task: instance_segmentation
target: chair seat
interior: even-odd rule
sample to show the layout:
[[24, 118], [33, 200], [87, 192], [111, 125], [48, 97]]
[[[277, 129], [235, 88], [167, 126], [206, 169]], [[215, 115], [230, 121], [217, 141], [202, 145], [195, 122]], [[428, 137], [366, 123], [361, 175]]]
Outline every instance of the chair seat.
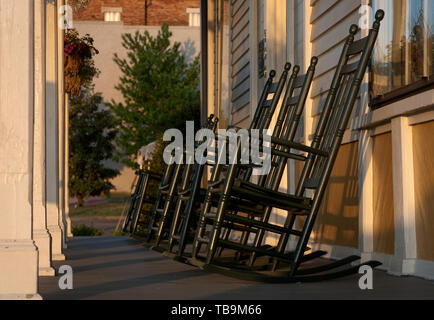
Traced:
[[[233, 193], [231, 199], [236, 202], [240, 199], [247, 200], [251, 202], [253, 206], [257, 207], [259, 205], [276, 207], [290, 212], [297, 215], [307, 215], [313, 201], [309, 198], [303, 197], [297, 197], [293, 195], [276, 191], [259, 186], [255, 184], [238, 179], [236, 179], [232, 188]], [[223, 188], [223, 180], [220, 184], [216, 183], [213, 186], [211, 190], [214, 193], [221, 193]], [[242, 206], [246, 206], [245, 200]]]
[[[178, 195], [180, 196], [182, 200], [188, 200], [191, 196], [191, 188], [189, 188], [187, 189], [178, 191]], [[206, 189], [200, 188], [198, 193], [197, 196], [197, 198], [198, 196], [200, 201], [204, 201], [203, 200], [206, 194]]]
[[169, 189], [170, 185], [170, 183], [159, 187], [160, 190], [163, 191], [167, 191]]

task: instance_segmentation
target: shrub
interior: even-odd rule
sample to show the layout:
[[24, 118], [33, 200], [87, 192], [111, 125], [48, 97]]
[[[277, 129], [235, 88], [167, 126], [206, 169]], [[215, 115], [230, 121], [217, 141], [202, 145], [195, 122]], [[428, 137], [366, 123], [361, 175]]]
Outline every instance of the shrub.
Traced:
[[75, 236], [101, 236], [102, 234], [102, 230], [99, 230], [92, 227], [89, 227], [85, 225], [81, 225], [79, 226], [72, 226], [72, 234]]

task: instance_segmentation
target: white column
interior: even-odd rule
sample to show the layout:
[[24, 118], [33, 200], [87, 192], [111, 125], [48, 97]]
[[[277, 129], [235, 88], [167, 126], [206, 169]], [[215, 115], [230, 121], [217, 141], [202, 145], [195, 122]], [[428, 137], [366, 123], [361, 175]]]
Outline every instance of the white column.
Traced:
[[[286, 27], [286, 42], [287, 48], [286, 46], [287, 61], [291, 63], [293, 67], [295, 64], [295, 44], [294, 46], [295, 40], [295, 2], [290, 0], [287, 4], [286, 13], [286, 18], [287, 22]], [[295, 176], [296, 172], [295, 171], [295, 165], [296, 161], [288, 159], [287, 163], [288, 173], [287, 177], [288, 181], [288, 190], [290, 194], [295, 194], [296, 185]], [[305, 71], [301, 71], [302, 73]]]
[[0, 138], [0, 195], [1, 199], [0, 214], [0, 299], [41, 299], [37, 292], [38, 268], [38, 252], [32, 237], [32, 180], [33, 136], [34, 72], [33, 68], [34, 58], [33, 52], [34, 20], [33, 1], [22, 0], [0, 1]]
[[56, 30], [57, 38], [57, 49], [58, 65], [57, 69], [58, 85], [57, 87], [58, 91], [58, 121], [59, 143], [58, 156], [59, 164], [58, 162], [59, 176], [59, 224], [62, 231], [62, 247], [67, 248], [66, 240], [67, 242], [65, 208], [65, 103], [64, 80], [64, 30], [60, 28], [58, 22], [60, 17], [59, 13], [61, 8], [64, 4], [64, 0], [57, 0], [56, 15], [56, 22], [57, 26]]
[[[307, 71], [307, 70], [310, 65], [310, 57], [312, 57], [312, 44], [311, 40], [312, 30], [312, 26], [310, 22], [312, 14], [312, 7], [309, 2], [303, 0], [304, 26], [303, 24], [304, 32], [304, 53], [303, 64], [301, 64], [301, 74]], [[306, 100], [304, 111], [303, 125], [304, 129], [303, 137], [305, 145], [310, 145], [311, 141], [310, 137], [313, 132], [313, 100], [310, 94]]]
[[58, 66], [57, 57], [58, 53], [57, 40], [57, 31], [58, 27], [57, 20], [57, 6], [55, 2], [47, 0], [46, 5], [46, 144], [46, 187], [47, 209], [47, 221], [48, 229], [52, 237], [52, 260], [66, 260], [62, 252], [63, 240], [63, 236], [59, 218], [59, 151], [58, 104]]
[[69, 216], [69, 212], [70, 208], [69, 207], [69, 96], [67, 93], [65, 96], [65, 194], [64, 192], [65, 200], [65, 210], [66, 228], [66, 232], [67, 238], [73, 238], [72, 229], [72, 225], [71, 220]]
[[35, 92], [34, 117], [34, 132], [33, 155], [33, 238], [38, 249], [39, 253], [39, 275], [48, 276], [54, 276], [55, 271], [51, 266], [51, 237], [48, 231], [46, 223], [46, 208], [45, 185], [45, 87], [45, 5], [45, 0], [36, 0], [34, 4], [35, 6], [35, 42], [34, 46], [35, 58], [34, 62], [35, 78], [34, 88]]
[[[361, 130], [359, 135], [358, 156], [359, 210], [359, 248], [361, 255], [361, 261], [364, 262], [374, 259], [374, 214], [373, 195], [374, 185], [373, 164], [374, 166], [373, 155], [374, 140], [371, 134], [371, 130]], [[358, 116], [360, 120], [371, 112], [369, 105], [369, 76], [365, 75], [361, 88], [361, 109]], [[370, 30], [366, 29], [361, 29], [361, 38], [368, 36]], [[369, 0], [362, 0], [362, 5], [369, 5]], [[373, 22], [368, 21], [369, 25]]]
[[415, 211], [413, 155], [412, 128], [409, 126], [407, 117], [397, 117], [392, 120], [392, 140], [393, 172], [394, 221], [395, 223], [395, 252], [391, 267], [391, 272], [399, 274], [414, 274], [415, 264], [417, 256]]
[[359, 249], [361, 253], [361, 258], [362, 262], [368, 261], [373, 259], [374, 241], [373, 237], [374, 227], [373, 202], [373, 140], [370, 136], [368, 130], [364, 130], [360, 132], [358, 156], [359, 160], [358, 172], [359, 182]]
[[[65, 200], [65, 209], [66, 231], [67, 240], [68, 239], [73, 237], [72, 230], [72, 224], [69, 215], [70, 210], [69, 205], [69, 147], [69, 95], [65, 93], [65, 124], [65, 182], [65, 191], [64, 196]], [[65, 0], [65, 5], [69, 5], [69, 1]], [[63, 85], [64, 87], [64, 80]], [[63, 45], [62, 48], [63, 51]]]

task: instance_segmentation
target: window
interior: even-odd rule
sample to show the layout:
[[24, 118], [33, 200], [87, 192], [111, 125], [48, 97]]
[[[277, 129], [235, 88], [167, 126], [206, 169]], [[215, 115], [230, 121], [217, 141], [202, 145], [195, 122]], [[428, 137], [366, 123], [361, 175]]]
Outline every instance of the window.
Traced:
[[373, 55], [371, 74], [371, 89], [374, 102], [384, 100], [383, 98], [401, 93], [412, 91], [432, 83], [434, 71], [434, 0], [372, 0], [373, 10], [383, 9], [386, 13]]
[[200, 8], [187, 8], [187, 12], [189, 15], [189, 26], [192, 27], [199, 27], [200, 25]]
[[107, 22], [120, 22], [121, 20], [121, 18], [122, 8], [104, 7], [102, 7], [102, 11], [104, 14], [104, 21]]

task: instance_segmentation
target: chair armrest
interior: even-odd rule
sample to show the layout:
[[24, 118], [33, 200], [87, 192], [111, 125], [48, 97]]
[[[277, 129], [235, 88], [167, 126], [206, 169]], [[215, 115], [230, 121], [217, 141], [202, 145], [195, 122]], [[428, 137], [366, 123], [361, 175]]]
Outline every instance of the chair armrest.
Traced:
[[164, 175], [148, 170], [141, 169], [136, 171], [136, 175], [145, 174], [149, 175], [150, 177], [154, 179], [161, 180], [163, 176]]
[[291, 149], [295, 149], [297, 150], [315, 154], [320, 156], [327, 157], [329, 156], [329, 153], [321, 150], [306, 146], [306, 145], [289, 141], [288, 141], [274, 137], [271, 137], [271, 142], [275, 144], [287, 147]]
[[287, 152], [282, 151], [278, 150], [272, 149], [272, 154], [273, 154], [284, 157], [288, 159], [292, 159], [301, 161], [305, 161], [307, 158], [304, 156], [298, 154]]

